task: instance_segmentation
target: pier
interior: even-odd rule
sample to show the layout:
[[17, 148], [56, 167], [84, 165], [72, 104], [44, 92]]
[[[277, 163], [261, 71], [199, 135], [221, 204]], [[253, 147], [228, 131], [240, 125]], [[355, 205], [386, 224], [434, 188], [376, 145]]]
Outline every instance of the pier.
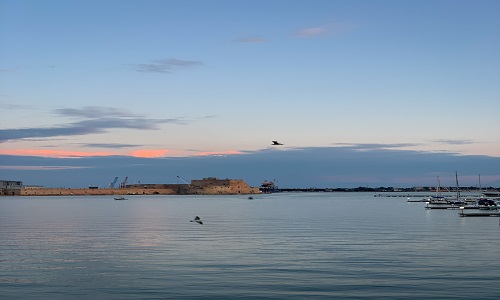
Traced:
[[463, 212], [463, 211], [458, 215], [461, 217], [500, 217], [500, 212], [478, 212], [480, 213], [474, 212], [475, 213], [467, 212]]
[[437, 205], [429, 206], [424, 207], [427, 209], [462, 209], [460, 210], [469, 209], [473, 209], [477, 210], [484, 209], [484, 208], [476, 206], [461, 206], [453, 205], [435, 204]]

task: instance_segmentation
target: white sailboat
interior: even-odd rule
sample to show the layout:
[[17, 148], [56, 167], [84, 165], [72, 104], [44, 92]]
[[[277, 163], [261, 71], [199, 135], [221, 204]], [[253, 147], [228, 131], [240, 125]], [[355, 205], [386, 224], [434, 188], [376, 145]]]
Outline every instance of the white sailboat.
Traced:
[[[430, 199], [426, 202], [426, 208], [429, 209], [458, 209], [459, 207], [463, 207], [467, 204], [464, 200], [460, 198], [460, 191], [458, 181], [458, 175], [456, 171], [455, 175], [456, 179], [456, 196], [454, 199], [453, 197], [447, 198], [439, 195]], [[439, 177], [438, 179], [438, 186], [439, 184]]]
[[451, 198], [443, 196], [441, 191], [440, 180], [439, 176], [437, 176], [436, 193], [436, 195], [429, 198], [423, 199], [430, 204], [450, 204], [450, 202]]

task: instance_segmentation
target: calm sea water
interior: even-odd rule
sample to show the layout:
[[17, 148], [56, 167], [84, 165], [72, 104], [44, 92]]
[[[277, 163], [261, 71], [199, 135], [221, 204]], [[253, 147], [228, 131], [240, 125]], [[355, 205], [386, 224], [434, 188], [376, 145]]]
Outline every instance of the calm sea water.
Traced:
[[[381, 198], [362, 193], [282, 193], [256, 196], [251, 201], [245, 196], [129, 196], [127, 201], [116, 201], [107, 196], [65, 197], [0, 197], [0, 299], [9, 299], [260, 299], [500, 299], [500, 233], [499, 218], [460, 218], [455, 210], [425, 210], [425, 203], [407, 203], [405, 198]], [[203, 225], [190, 222], [197, 214], [203, 219]]]

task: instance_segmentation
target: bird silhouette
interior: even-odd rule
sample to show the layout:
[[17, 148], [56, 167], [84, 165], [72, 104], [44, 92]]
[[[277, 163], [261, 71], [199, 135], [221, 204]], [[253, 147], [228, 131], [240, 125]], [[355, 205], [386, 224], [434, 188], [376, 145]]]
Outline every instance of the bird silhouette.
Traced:
[[284, 144], [277, 142], [279, 141], [272, 141], [272, 145], [282, 145]]

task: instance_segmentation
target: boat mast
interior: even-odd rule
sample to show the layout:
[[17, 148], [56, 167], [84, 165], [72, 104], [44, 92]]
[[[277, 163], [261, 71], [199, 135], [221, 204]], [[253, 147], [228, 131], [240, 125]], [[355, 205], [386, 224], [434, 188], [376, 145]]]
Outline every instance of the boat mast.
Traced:
[[480, 196], [478, 197], [483, 197], [483, 186], [481, 184], [481, 174], [479, 174], [479, 190]]
[[436, 193], [437, 191], [437, 196], [439, 197], [441, 196], [440, 187], [440, 180], [438, 175], [437, 177], [437, 188]]
[[483, 193], [482, 189], [481, 180], [480, 173], [479, 176], [479, 185], [480, 191], [481, 197]]
[[456, 173], [456, 192], [457, 202], [459, 199], [460, 194], [459, 190], [459, 186], [458, 179], [457, 170]]

